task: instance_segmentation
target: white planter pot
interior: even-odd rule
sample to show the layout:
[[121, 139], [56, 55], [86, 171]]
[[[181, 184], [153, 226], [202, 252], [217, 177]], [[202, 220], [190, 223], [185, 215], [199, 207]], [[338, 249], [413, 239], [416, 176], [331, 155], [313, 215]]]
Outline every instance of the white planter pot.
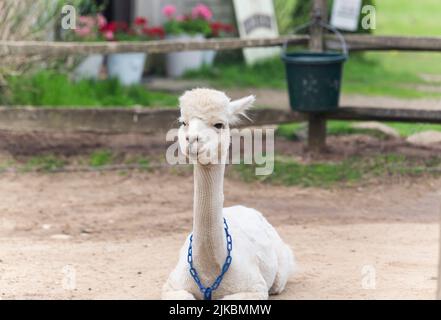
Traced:
[[107, 69], [109, 78], [117, 78], [122, 85], [128, 85], [139, 84], [141, 81], [147, 56], [147, 53], [118, 53], [114, 54], [109, 54], [107, 62]]
[[[167, 76], [172, 77], [179, 77], [183, 75], [186, 71], [201, 68], [204, 62], [204, 56], [203, 51], [185, 51], [181, 52], [177, 52], [169, 53], [166, 56], [166, 66]], [[195, 40], [204, 41], [204, 35], [198, 34], [193, 36], [189, 35], [167, 36], [167, 39], [172, 40]]]
[[98, 79], [100, 73], [104, 58], [104, 56], [100, 54], [93, 54], [86, 57], [74, 70], [74, 76], [75, 80], [88, 79], [94, 79], [94, 80]]
[[215, 57], [216, 57], [217, 52], [214, 50], [207, 50], [209, 51], [204, 51], [203, 56], [204, 54], [204, 65], [211, 66], [213, 65]]

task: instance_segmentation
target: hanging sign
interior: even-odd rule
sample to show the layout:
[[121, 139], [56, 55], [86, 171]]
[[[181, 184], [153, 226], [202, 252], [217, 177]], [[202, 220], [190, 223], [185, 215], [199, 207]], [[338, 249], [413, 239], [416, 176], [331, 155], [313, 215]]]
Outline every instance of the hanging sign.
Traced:
[[[279, 37], [279, 35], [276, 16], [272, 0], [233, 0], [239, 34], [241, 38]], [[258, 61], [264, 59], [280, 54], [280, 47], [271, 47], [269, 48], [247, 48], [243, 49], [245, 59], [248, 64], [253, 64]]]
[[350, 31], [356, 31], [358, 28], [359, 19], [361, 10], [362, 0], [334, 0], [333, 5], [331, 19], [331, 25], [341, 30]]

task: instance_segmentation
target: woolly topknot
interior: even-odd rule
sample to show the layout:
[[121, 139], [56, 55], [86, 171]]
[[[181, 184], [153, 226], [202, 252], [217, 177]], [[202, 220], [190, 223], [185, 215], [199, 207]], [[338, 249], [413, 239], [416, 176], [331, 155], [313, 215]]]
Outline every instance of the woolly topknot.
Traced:
[[181, 110], [181, 117], [185, 119], [189, 119], [196, 117], [209, 121], [216, 121], [221, 119], [228, 122], [228, 107], [231, 99], [223, 92], [217, 90], [204, 88], [198, 88], [187, 91], [179, 98], [179, 106]]

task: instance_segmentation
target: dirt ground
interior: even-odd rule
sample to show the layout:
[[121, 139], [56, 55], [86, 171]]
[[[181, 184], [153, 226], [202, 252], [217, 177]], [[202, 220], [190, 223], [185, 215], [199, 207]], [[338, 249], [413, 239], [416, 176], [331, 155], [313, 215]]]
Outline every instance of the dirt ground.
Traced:
[[[0, 297], [4, 299], [106, 299], [111, 298], [134, 299], [156, 299], [160, 297], [161, 286], [177, 260], [178, 251], [191, 227], [192, 211], [192, 176], [164, 172], [146, 173], [133, 172], [123, 175], [117, 172], [97, 173], [48, 173], [3, 173], [0, 177]], [[409, 299], [434, 298], [437, 276], [439, 222], [441, 179], [430, 179], [347, 189], [341, 188], [328, 190], [248, 184], [227, 178], [225, 188], [226, 205], [243, 204], [260, 210], [277, 229], [294, 251], [299, 265], [299, 272], [291, 278], [284, 293], [274, 299], [367, 299], [404, 298]]]
[[[189, 170], [162, 169], [154, 172], [94, 172], [46, 173], [1, 172], [0, 180], [0, 299], [106, 299], [110, 298], [133, 299], [159, 299], [162, 285], [177, 261], [178, 251], [191, 228], [193, 179]], [[257, 183], [249, 184], [237, 180], [227, 172], [225, 187], [226, 206], [241, 204], [259, 209], [294, 250], [300, 269], [289, 282], [286, 291], [274, 299], [369, 299], [404, 298], [409, 299], [434, 298], [437, 275], [441, 179], [422, 177], [415, 179], [404, 178], [365, 184], [349, 188], [321, 189], [277, 186]], [[0, 131], [0, 159], [2, 163], [12, 160], [22, 162], [35, 154], [53, 153], [59, 156], [74, 158], [78, 155], [85, 155], [98, 148], [109, 148], [117, 154], [135, 153], [148, 156], [163, 155], [166, 149], [163, 138], [134, 135], [15, 133]], [[331, 161], [358, 155], [367, 157], [389, 152], [426, 159], [439, 154], [441, 146], [425, 147], [411, 146], [401, 139], [381, 140], [367, 136], [354, 135], [328, 138], [329, 149], [322, 157]], [[308, 156], [303, 147], [305, 142], [276, 139], [276, 152], [307, 161]]]

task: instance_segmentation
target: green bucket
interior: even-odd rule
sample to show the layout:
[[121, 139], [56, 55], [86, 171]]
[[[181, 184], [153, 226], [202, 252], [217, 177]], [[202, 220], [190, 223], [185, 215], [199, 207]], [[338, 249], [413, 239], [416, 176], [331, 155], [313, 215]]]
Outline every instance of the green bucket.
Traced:
[[347, 60], [347, 52], [346, 45], [342, 36], [332, 27], [325, 25], [327, 29], [331, 28], [332, 31], [336, 31], [341, 38], [343, 50], [343, 53], [335, 52], [303, 52], [287, 53], [287, 42], [281, 59], [285, 62], [291, 110], [303, 112], [323, 112], [332, 111], [338, 108], [341, 86], [343, 67], [344, 62]]

